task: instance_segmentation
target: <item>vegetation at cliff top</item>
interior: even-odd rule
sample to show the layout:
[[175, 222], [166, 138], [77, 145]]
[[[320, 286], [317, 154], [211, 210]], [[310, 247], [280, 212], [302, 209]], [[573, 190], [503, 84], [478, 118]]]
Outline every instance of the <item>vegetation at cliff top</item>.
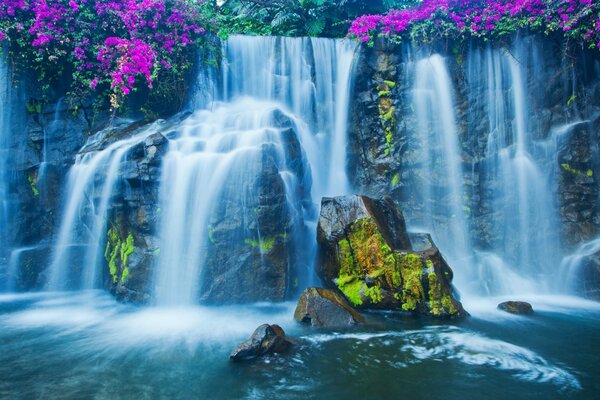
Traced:
[[521, 29], [544, 33], [561, 32], [568, 38], [587, 44], [590, 48], [600, 47], [600, 3], [592, 0], [368, 0], [226, 0], [222, 1], [204, 0], [0, 0], [0, 45], [6, 48], [14, 65], [33, 70], [44, 87], [48, 88], [57, 81], [71, 76], [70, 95], [79, 98], [92, 97], [109, 100], [113, 109], [119, 108], [128, 94], [138, 91], [157, 97], [153, 104], [183, 104], [185, 74], [193, 65], [197, 51], [203, 51], [206, 59], [212, 59], [217, 48], [211, 40], [218, 33], [223, 37], [233, 34], [342, 37], [346, 35], [371, 44], [376, 37], [386, 37], [395, 42], [406, 40], [429, 41], [441, 38], [497, 38]]
[[420, 41], [431, 41], [436, 39], [453, 37], [460, 38], [472, 37], [495, 38], [523, 29], [548, 34], [559, 31], [568, 39], [587, 44], [591, 48], [600, 48], [600, 2], [591, 0], [425, 0], [418, 5], [402, 10], [391, 10], [385, 14], [364, 15], [356, 19], [350, 27], [349, 35], [363, 42], [371, 43], [374, 38], [381, 36], [397, 41], [408, 39]]
[[60, 79], [68, 72], [73, 77], [72, 92], [83, 96], [92, 91], [97, 91], [108, 94], [113, 108], [118, 108], [125, 96], [142, 87], [152, 88], [155, 81], [163, 79], [168, 81], [170, 76], [180, 77], [189, 66], [188, 50], [194, 46], [203, 46], [206, 41], [206, 34], [216, 29], [213, 7], [203, 0], [0, 0], [0, 42], [5, 41], [11, 58], [17, 65], [32, 67], [42, 82], [52, 82], [52, 78]]

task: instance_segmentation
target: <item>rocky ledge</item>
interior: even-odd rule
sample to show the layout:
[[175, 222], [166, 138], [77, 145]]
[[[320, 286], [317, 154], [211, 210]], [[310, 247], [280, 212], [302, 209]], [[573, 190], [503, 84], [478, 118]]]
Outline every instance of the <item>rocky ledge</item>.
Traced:
[[452, 271], [428, 234], [408, 234], [402, 214], [390, 198], [373, 199], [365, 196], [323, 198], [317, 232], [319, 248], [317, 272], [327, 287], [339, 290], [352, 305], [359, 309], [376, 309], [399, 310], [437, 317], [455, 318], [469, 315], [456, 298], [451, 284]]

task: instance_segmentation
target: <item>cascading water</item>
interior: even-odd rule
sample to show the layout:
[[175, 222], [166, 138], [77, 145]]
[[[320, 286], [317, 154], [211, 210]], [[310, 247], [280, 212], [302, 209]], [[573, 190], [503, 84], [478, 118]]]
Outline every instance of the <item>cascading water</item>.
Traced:
[[111, 131], [108, 129], [90, 138], [79, 154], [69, 173], [66, 191], [66, 201], [50, 267], [47, 288], [53, 290], [78, 289], [90, 289], [99, 287], [102, 274], [101, 268], [107, 227], [107, 214], [116, 186], [120, 181], [120, 168], [129, 150], [158, 129], [160, 123], [156, 122], [142, 132], [129, 138], [114, 142], [104, 149], [97, 149], [93, 147]]
[[[419, 151], [430, 174], [419, 179], [415, 185], [411, 185], [415, 190], [417, 196], [425, 206], [424, 217], [420, 222], [426, 230], [431, 232], [440, 247], [455, 264], [464, 264], [469, 255], [470, 245], [468, 235], [468, 228], [464, 213], [463, 198], [462, 170], [451, 81], [443, 58], [439, 55], [431, 55], [412, 64], [414, 69], [413, 104], [417, 119], [417, 129], [410, 141]], [[436, 223], [436, 218], [443, 218], [449, 222], [443, 225]], [[458, 281], [463, 277], [457, 276]]]
[[[296, 288], [307, 285], [311, 278], [317, 208], [322, 196], [349, 193], [345, 169], [346, 123], [353, 57], [355, 45], [346, 41], [325, 39], [255, 38], [232, 36], [225, 45], [221, 98], [207, 105], [206, 100], [192, 95], [191, 107], [203, 107], [179, 124], [175, 124], [166, 136], [169, 140], [168, 152], [163, 158], [158, 209], [161, 223], [156, 227], [159, 240], [155, 253], [153, 296], [159, 305], [182, 305], [195, 303], [199, 300], [221, 301], [223, 295], [235, 291], [240, 292], [240, 298], [254, 300], [283, 299]], [[117, 191], [122, 189], [120, 174], [130, 149], [157, 130], [152, 127], [134, 136], [102, 147], [106, 139], [102, 134], [94, 136], [81, 151], [69, 174], [66, 200], [47, 285], [50, 289], [96, 288], [102, 284], [108, 214]], [[258, 293], [247, 293], [248, 280], [257, 280], [249, 286], [266, 288]], [[215, 239], [228, 247], [215, 245]]]
[[225, 61], [223, 76], [223, 97], [227, 101], [244, 95], [277, 102], [294, 114], [302, 118], [311, 129], [300, 139], [313, 171], [313, 198], [318, 203], [322, 196], [349, 194], [349, 185], [345, 170], [345, 157], [348, 105], [352, 76], [352, 67], [356, 45], [351, 41], [316, 38], [296, 38], [232, 36], [225, 45]]
[[[405, 78], [411, 86], [412, 102], [411, 109], [416, 120], [413, 128], [408, 129], [408, 150], [418, 159], [407, 183], [413, 203], [407, 215], [411, 229], [430, 231], [443, 253], [457, 271], [455, 283], [461, 291], [474, 296], [519, 293], [544, 293], [559, 286], [556, 282], [562, 255], [558, 201], [559, 171], [558, 152], [570, 139], [571, 132], [586, 121], [574, 120], [554, 125], [547, 134], [529, 106], [544, 103], [537, 93], [541, 92], [544, 63], [537, 42], [517, 39], [511, 50], [487, 48], [470, 50], [465, 61], [465, 84], [463, 93], [458, 94], [443, 58], [437, 54], [423, 56], [409, 52]], [[488, 132], [485, 143], [480, 139], [481, 131]], [[460, 114], [462, 127], [456, 125]], [[460, 136], [466, 126], [466, 136]]]
[[[11, 104], [10, 99], [10, 95], [11, 87], [8, 67], [3, 57], [0, 57], [0, 149], [0, 237], [6, 237], [5, 230], [8, 225], [7, 221], [8, 217], [8, 188], [7, 165], [9, 151], [7, 138], [9, 134], [10, 120], [9, 122]], [[0, 261], [4, 265], [7, 254], [4, 245], [4, 240], [0, 245]]]
[[[262, 269], [280, 270], [265, 256], [279, 241], [285, 241], [289, 252], [285, 274], [297, 276], [296, 281], [274, 284], [283, 287], [302, 286], [308, 283], [314, 254], [315, 206], [325, 194], [343, 194], [349, 191], [345, 168], [346, 124], [354, 45], [346, 41], [323, 39], [232, 36], [224, 45], [223, 86], [221, 97], [226, 103], [214, 103], [211, 111], [198, 111], [183, 124], [178, 135], [171, 140], [169, 152], [165, 158], [161, 191], [162, 222], [160, 232], [162, 243], [156, 273], [156, 299], [158, 304], [191, 304], [199, 299], [222, 300], [218, 293], [244, 291], [243, 284], [219, 281], [233, 279], [228, 269], [236, 270], [232, 264], [247, 264], [245, 268], [257, 270], [249, 280], [260, 278]], [[277, 195], [277, 187], [283, 183], [284, 210], [279, 216], [279, 232], [273, 230], [261, 215], [260, 187], [253, 187], [258, 177], [271, 180], [266, 189]], [[246, 245], [246, 253], [253, 248], [260, 249], [257, 261], [248, 260], [250, 256], [223, 258], [211, 237], [218, 235], [232, 244], [230, 251], [236, 255], [235, 244]], [[281, 292], [267, 291], [260, 296], [264, 299], [282, 298]], [[279, 175], [269, 177], [264, 170], [271, 164]], [[301, 150], [297, 150], [290, 140], [299, 142]], [[243, 280], [243, 272], [237, 271], [238, 279]], [[248, 294], [250, 299], [257, 299], [256, 295]], [[230, 220], [224, 228], [223, 219]]]
[[[9, 183], [14, 180], [14, 172], [18, 157], [13, 153], [15, 149], [21, 150], [19, 142], [15, 140], [15, 134], [14, 127], [24, 124], [23, 112], [25, 107], [23, 92], [20, 85], [14, 85], [12, 71], [2, 55], [3, 49], [0, 49], [0, 239], [0, 275], [6, 273], [14, 244], [13, 223], [15, 219], [16, 197]], [[7, 289], [11, 289], [11, 277], [7, 276], [4, 282]]]

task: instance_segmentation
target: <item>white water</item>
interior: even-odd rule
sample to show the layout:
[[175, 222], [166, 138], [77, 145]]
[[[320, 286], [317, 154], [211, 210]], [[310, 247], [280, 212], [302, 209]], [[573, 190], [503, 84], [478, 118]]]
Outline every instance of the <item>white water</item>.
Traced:
[[[408, 140], [418, 148], [425, 160], [426, 169], [431, 175], [423, 177], [414, 186], [416, 194], [424, 206], [422, 227], [431, 232], [436, 243], [443, 251], [461, 273], [456, 275], [458, 281], [465, 279], [465, 275], [461, 276], [464, 270], [462, 266], [467, 260], [471, 248], [468, 235], [468, 227], [464, 211], [463, 198], [462, 169], [458, 139], [452, 83], [443, 58], [436, 54], [417, 61], [412, 65], [415, 75], [413, 89], [413, 105], [417, 119], [418, 125], [413, 137]], [[436, 219], [441, 217], [450, 222], [444, 225], [436, 223]]]
[[[154, 271], [154, 294], [158, 305], [190, 305], [200, 299], [204, 266], [211, 248], [212, 221], [222, 205], [230, 224], [240, 224], [239, 240], [250, 237], [261, 237], [261, 226], [254, 224], [256, 232], [250, 232], [251, 215], [228, 215], [228, 204], [250, 205], [256, 203], [256, 192], [250, 184], [272, 160], [285, 190], [286, 207], [293, 223], [285, 233], [293, 236], [291, 243], [306, 250], [297, 255], [312, 266], [317, 209], [322, 196], [350, 193], [345, 168], [347, 114], [355, 45], [347, 41], [325, 39], [252, 37], [232, 36], [225, 45], [222, 70], [223, 89], [214, 95], [219, 101], [192, 96], [192, 107], [201, 107], [168, 134], [169, 150], [164, 159], [160, 184], [160, 215], [158, 256]], [[101, 150], [92, 148], [105, 137], [101, 134], [91, 137], [69, 173], [62, 219], [49, 272], [48, 289], [54, 290], [99, 288], [106, 273], [103, 252], [111, 203], [120, 186], [120, 168], [131, 148], [156, 130], [155, 126], [133, 137], [118, 141]], [[289, 155], [289, 128], [302, 146], [301, 154]], [[205, 71], [200, 74], [199, 90], [205, 90], [211, 73]], [[302, 271], [304, 284], [310, 279], [308, 270]], [[291, 258], [289, 269], [294, 268], [299, 260]]]
[[[10, 120], [12, 102], [11, 97], [12, 88], [8, 66], [5, 62], [4, 57], [0, 56], [0, 237], [5, 238], [7, 234], [5, 230], [8, 224], [9, 210], [8, 187], [8, 171], [7, 171], [9, 155], [9, 143], [8, 138], [10, 134], [11, 121]], [[5, 242], [3, 239], [0, 243], [0, 265], [2, 258], [7, 256], [6, 251]]]
[[[115, 188], [120, 179], [120, 165], [130, 149], [158, 129], [160, 122], [156, 122], [143, 131], [129, 138], [117, 141], [100, 151], [93, 150], [80, 153], [69, 173], [63, 214], [54, 250], [47, 286], [48, 290], [89, 289], [100, 287], [104, 261], [102, 260], [107, 229], [108, 211]], [[102, 135], [97, 135], [89, 139], [83, 150], [94, 145]]]
[[275, 101], [303, 120], [310, 127], [310, 135], [305, 135], [300, 138], [313, 171], [313, 198], [318, 203], [321, 197], [348, 194], [350, 190], [345, 166], [346, 162], [347, 123], [353, 63], [356, 45], [352, 41], [317, 38], [296, 38], [232, 36], [225, 45], [225, 64], [223, 70], [223, 98], [228, 101], [241, 96], [250, 96], [257, 99]]
[[[161, 193], [162, 220], [160, 229], [161, 245], [155, 280], [155, 295], [158, 305], [181, 305], [192, 304], [198, 301], [208, 255], [210, 251], [211, 222], [217, 209], [224, 203], [255, 204], [257, 192], [251, 186], [265, 164], [265, 158], [273, 157], [285, 188], [288, 212], [294, 221], [291, 233], [298, 249], [314, 242], [315, 210], [324, 195], [350, 193], [345, 168], [347, 113], [355, 44], [346, 41], [323, 39], [232, 36], [224, 45], [223, 88], [219, 97], [225, 101], [212, 103], [211, 110], [198, 111], [183, 123], [177, 135], [171, 139], [168, 153], [164, 160]], [[303, 149], [302, 160], [290, 159], [283, 132], [290, 126], [278, 127], [282, 119], [289, 122]], [[253, 236], [261, 238], [261, 227], [258, 223], [256, 232], [238, 232], [239, 240]], [[251, 225], [252, 217], [244, 214], [227, 218], [243, 218], [231, 224]], [[300, 256], [309, 262], [314, 256], [314, 243]], [[298, 259], [290, 259], [290, 264], [298, 264]], [[309, 275], [311, 271], [302, 271], [302, 275]], [[306, 204], [306, 194], [312, 204]], [[298, 266], [290, 265], [288, 271]], [[305, 282], [311, 278], [303, 276]]]
[[[461, 158], [471, 149], [463, 150], [458, 136], [456, 94], [444, 60], [440, 55], [413, 56], [406, 78], [412, 83], [413, 107], [418, 126], [410, 133], [409, 144], [425, 166], [424, 175], [415, 177], [410, 189], [421, 209], [416, 216], [407, 215], [413, 229], [431, 231], [434, 239], [456, 272], [455, 277], [459, 290], [469, 296], [494, 295], [517, 293], [547, 293], [550, 287], [557, 287], [557, 276], [562, 255], [559, 234], [560, 230], [557, 191], [558, 184], [557, 161], [559, 144], [568, 138], [572, 129], [583, 121], [576, 121], [552, 128], [548, 137], [544, 139], [538, 125], [532, 117], [529, 105], [537, 97], [527, 81], [540, 79], [542, 64], [538, 47], [526, 41], [518, 41], [510, 51], [499, 49], [471, 50], [466, 61], [468, 112], [478, 107], [483, 107], [489, 132], [483, 160], [479, 166], [479, 181], [473, 180], [473, 187], [465, 187], [464, 180], [468, 177], [470, 165]], [[477, 251], [474, 225], [484, 220], [474, 221], [471, 209], [470, 196], [483, 196], [484, 205], [492, 212], [487, 229], [493, 233], [487, 249]], [[492, 189], [488, 192], [480, 192], [481, 187]], [[476, 126], [482, 121], [469, 121]]]

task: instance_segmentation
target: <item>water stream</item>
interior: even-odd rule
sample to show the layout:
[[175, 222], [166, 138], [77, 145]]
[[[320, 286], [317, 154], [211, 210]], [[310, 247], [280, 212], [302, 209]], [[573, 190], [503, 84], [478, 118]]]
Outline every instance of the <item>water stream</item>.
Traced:
[[[411, 229], [429, 231], [451, 266], [464, 304], [473, 317], [460, 322], [408, 319], [391, 312], [367, 313], [369, 324], [345, 332], [324, 332], [306, 329], [292, 321], [294, 304], [285, 302], [211, 306], [211, 273], [250, 261], [260, 271], [273, 267], [267, 251], [283, 243], [287, 255], [285, 293], [318, 283], [313, 274], [316, 249], [316, 225], [321, 197], [353, 193], [346, 171], [347, 124], [354, 78], [355, 44], [345, 40], [231, 36], [224, 45], [221, 68], [200, 71], [189, 105], [191, 112], [138, 129], [134, 134], [115, 139], [111, 128], [92, 136], [80, 151], [67, 177], [62, 212], [44, 292], [0, 295], [0, 398], [249, 398], [389, 398], [396, 396], [461, 399], [476, 391], [494, 399], [596, 398], [598, 392], [600, 316], [599, 303], [555, 294], [576, 292], [574, 279], [584, 259], [600, 251], [599, 239], [583, 244], [570, 254], [560, 244], [559, 175], [558, 150], [588, 116], [574, 118], [550, 129], [545, 137], [531, 114], [543, 62], [535, 43], [517, 40], [509, 51], [488, 47], [470, 50], [464, 64], [466, 85], [462, 93], [453, 81], [449, 60], [438, 54], [411, 50], [402, 86], [408, 88], [411, 115], [399, 116], [415, 123], [407, 130], [409, 150], [418, 154], [419, 171], [409, 183], [417, 208], [404, 210]], [[134, 147], [158, 132], [169, 140], [161, 165], [155, 234], [158, 241], [151, 276], [151, 306], [140, 307], [119, 303], [105, 291], [107, 275], [104, 250], [114, 201], [125, 190], [123, 173]], [[267, 357], [253, 364], [228, 364], [227, 353], [260, 323], [279, 323], [299, 344], [287, 357]], [[11, 214], [9, 140], [14, 101], [7, 66], [0, 63], [0, 235], [5, 238]], [[15, 277], [24, 254], [35, 247], [0, 242], [0, 262], [7, 274]], [[535, 316], [528, 318], [496, 311], [496, 303], [517, 297], [534, 303]], [[464, 150], [471, 133], [463, 124], [483, 124], [488, 133], [481, 141], [477, 157]], [[39, 173], [44, 176], [48, 138], [44, 136]], [[488, 224], [487, 246], [478, 239], [479, 226]], [[233, 269], [229, 280], [242, 280], [240, 270]], [[60, 129], [59, 108], [50, 129]], [[214, 237], [227, 237], [226, 246], [218, 244]], [[269, 206], [267, 218], [258, 215]]]

